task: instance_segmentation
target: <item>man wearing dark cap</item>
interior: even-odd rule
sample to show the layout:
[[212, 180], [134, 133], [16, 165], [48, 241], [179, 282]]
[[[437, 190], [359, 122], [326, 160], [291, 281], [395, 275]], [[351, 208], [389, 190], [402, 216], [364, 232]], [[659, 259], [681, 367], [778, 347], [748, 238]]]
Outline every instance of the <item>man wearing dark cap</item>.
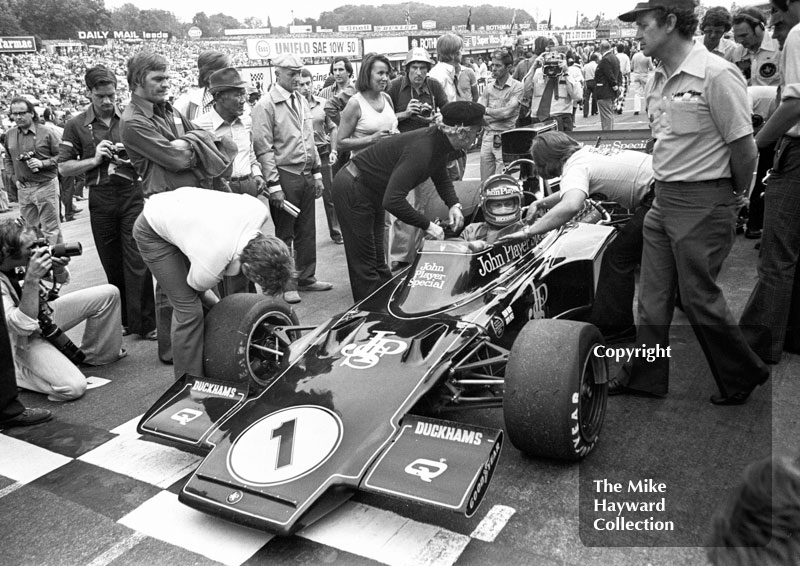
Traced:
[[438, 239], [444, 238], [443, 229], [420, 214], [406, 200], [409, 191], [426, 179], [431, 178], [440, 197], [449, 208], [449, 222], [456, 232], [462, 227], [464, 218], [446, 166], [456, 152], [470, 148], [482, 126], [485, 110], [482, 105], [467, 101], [457, 101], [446, 104], [441, 110], [441, 120], [436, 127], [420, 129], [386, 138], [361, 152], [336, 175], [333, 186], [333, 195], [343, 234], [351, 288], [355, 301], [363, 300], [392, 277], [384, 252], [383, 238], [385, 210], [404, 222], [424, 230], [428, 236]]
[[[302, 63], [296, 55], [282, 54], [271, 60], [275, 70], [275, 82], [252, 111], [254, 148], [266, 182], [276, 233], [294, 252], [297, 278], [292, 281], [284, 294], [284, 299], [293, 304], [301, 301], [298, 291], [326, 291], [334, 288], [331, 283], [316, 280], [316, 264], [315, 199], [321, 197], [324, 189], [320, 159], [315, 143], [310, 107], [304, 97], [294, 92]], [[284, 200], [300, 210], [296, 216], [283, 209]]]
[[198, 57], [198, 86], [181, 95], [174, 103], [174, 108], [191, 121], [210, 111], [214, 104], [213, 96], [209, 89], [209, 80], [211, 75], [218, 70], [231, 67], [230, 57], [224, 53], [214, 50], [201, 51]]
[[252, 122], [251, 118], [245, 115], [246, 88], [248, 84], [235, 68], [230, 67], [216, 71], [210, 76], [208, 90], [213, 95], [213, 105], [210, 111], [198, 117], [193, 121], [195, 126], [211, 132], [218, 136], [231, 138], [237, 146], [238, 152], [234, 160], [231, 176], [229, 182], [232, 192], [240, 194], [246, 193], [255, 196], [267, 186], [253, 149]]
[[[194, 125], [212, 133], [221, 138], [226, 137], [232, 140], [238, 149], [233, 163], [229, 185], [232, 192], [256, 196], [264, 190], [266, 185], [253, 148], [252, 125], [251, 117], [245, 114], [246, 89], [247, 83], [235, 68], [230, 67], [213, 72], [208, 81], [208, 90], [214, 98], [211, 110], [194, 119]], [[225, 296], [238, 292], [253, 292], [255, 289], [246, 277], [239, 275], [223, 277], [221, 294]]]
[[59, 169], [64, 177], [84, 175], [89, 189], [89, 207], [92, 232], [100, 260], [109, 283], [119, 288], [122, 302], [122, 323], [126, 333], [135, 334], [147, 339], [156, 339], [154, 293], [152, 276], [143, 261], [132, 235], [133, 224], [143, 208], [143, 195], [141, 183], [122, 146], [120, 129], [121, 113], [116, 104], [116, 76], [104, 66], [96, 66], [86, 71], [85, 80], [90, 106], [67, 122], [59, 153]]
[[766, 29], [766, 15], [756, 7], [744, 7], [733, 15], [733, 34], [737, 45], [733, 52], [733, 61], [742, 71], [747, 81], [748, 86], [778, 86], [780, 82], [780, 51], [778, 43]]
[[[636, 344], [645, 347], [667, 347], [677, 290], [679, 291], [685, 312], [702, 347], [720, 393], [709, 400], [716, 405], [736, 405], [744, 403], [753, 390], [770, 376], [767, 368], [747, 344], [716, 281], [723, 262], [731, 248], [741, 195], [748, 189], [757, 163], [745, 82], [739, 70], [691, 39], [697, 25], [694, 0], [652, 0], [639, 3], [634, 10], [620, 16], [621, 21], [636, 22], [643, 53], [660, 61], [646, 91], [647, 110], [655, 142], [653, 157], [655, 200], [644, 221], [639, 301], [639, 323]], [[609, 383], [609, 393], [661, 398], [668, 394], [669, 358], [663, 356], [651, 362], [638, 357]]]

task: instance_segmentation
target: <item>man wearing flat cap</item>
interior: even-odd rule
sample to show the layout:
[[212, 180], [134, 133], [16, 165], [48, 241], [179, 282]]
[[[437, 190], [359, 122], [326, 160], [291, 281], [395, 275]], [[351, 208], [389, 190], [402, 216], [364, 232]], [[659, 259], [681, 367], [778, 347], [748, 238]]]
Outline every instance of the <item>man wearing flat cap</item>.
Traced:
[[441, 117], [435, 127], [419, 129], [386, 138], [362, 151], [337, 173], [333, 185], [333, 197], [342, 230], [352, 294], [356, 302], [364, 299], [392, 277], [384, 251], [383, 236], [385, 210], [404, 222], [424, 230], [427, 235], [436, 239], [443, 239], [444, 233], [440, 226], [431, 222], [406, 201], [409, 192], [427, 178], [431, 178], [440, 197], [449, 208], [449, 223], [456, 232], [463, 226], [464, 220], [454, 187], [447, 170], [447, 164], [457, 152], [471, 147], [482, 126], [485, 110], [484, 106], [470, 101], [454, 101], [441, 107]]
[[[236, 68], [230, 67], [213, 72], [208, 81], [208, 89], [213, 97], [213, 106], [210, 111], [194, 119], [195, 126], [213, 133], [219, 137], [228, 137], [236, 145], [237, 153], [234, 159], [229, 185], [232, 192], [256, 196], [264, 190], [266, 185], [253, 148], [252, 122], [251, 117], [245, 114], [247, 81], [243, 80]], [[223, 297], [238, 292], [253, 292], [254, 288], [245, 276], [223, 277], [222, 292]]]
[[[282, 54], [273, 59], [275, 82], [254, 108], [252, 114], [255, 153], [265, 179], [277, 236], [294, 252], [297, 275], [284, 294], [284, 299], [291, 303], [301, 302], [299, 291], [328, 291], [334, 286], [330, 283], [316, 280], [316, 264], [315, 199], [321, 197], [324, 189], [320, 159], [315, 143], [310, 107], [304, 97], [294, 92], [302, 63], [296, 55]], [[284, 200], [298, 208], [300, 212], [296, 217], [283, 209]]]
[[[709, 398], [714, 405], [736, 405], [744, 403], [753, 390], [770, 376], [767, 367], [749, 347], [726, 302], [716, 279], [733, 243], [735, 223], [742, 195], [748, 190], [757, 162], [745, 81], [736, 67], [692, 40], [698, 22], [694, 0], [649, 0], [618, 17], [623, 21], [636, 23], [643, 53], [660, 61], [645, 91], [647, 111], [655, 142], [653, 156], [655, 199], [644, 220], [639, 302], [639, 324], [636, 342], [644, 347], [667, 347], [676, 294], [679, 290], [684, 310], [701, 345], [720, 393]], [[624, 366], [620, 374], [609, 382], [609, 393], [661, 398], [668, 394], [669, 359], [665, 357], [651, 362], [641, 357]]]

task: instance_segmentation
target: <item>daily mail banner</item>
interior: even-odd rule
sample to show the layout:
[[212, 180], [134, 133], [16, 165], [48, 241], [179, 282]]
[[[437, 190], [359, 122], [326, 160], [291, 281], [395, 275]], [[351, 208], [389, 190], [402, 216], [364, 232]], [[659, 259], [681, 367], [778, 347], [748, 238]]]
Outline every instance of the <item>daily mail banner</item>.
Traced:
[[247, 38], [247, 50], [249, 59], [271, 59], [281, 54], [291, 53], [301, 57], [331, 57], [340, 55], [350, 57], [358, 56], [358, 40], [354, 38], [303, 38], [263, 39]]
[[78, 39], [84, 40], [95, 39], [105, 40], [110, 39], [142, 40], [169, 39], [170, 35], [168, 31], [120, 31], [97, 30], [93, 31], [78, 31]]
[[36, 52], [35, 41], [34, 36], [6, 36], [4, 37], [0, 37], [0, 53], [25, 52]]

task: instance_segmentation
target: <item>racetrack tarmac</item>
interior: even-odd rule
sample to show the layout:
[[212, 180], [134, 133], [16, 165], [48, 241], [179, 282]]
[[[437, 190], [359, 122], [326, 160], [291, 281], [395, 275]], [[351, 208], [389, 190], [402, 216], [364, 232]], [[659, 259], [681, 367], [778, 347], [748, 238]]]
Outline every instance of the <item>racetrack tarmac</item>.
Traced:
[[[240, 527], [192, 510], [177, 502], [177, 492], [200, 458], [168, 444], [143, 439], [134, 432], [137, 419], [172, 383], [172, 369], [157, 360], [155, 343], [126, 336], [127, 359], [89, 373], [112, 381], [73, 403], [56, 404], [32, 392], [20, 394], [25, 405], [52, 408], [56, 418], [50, 423], [26, 429], [10, 429], [0, 433], [0, 563], [12, 565], [266, 565], [472, 565], [566, 565], [675, 566], [704, 564], [709, 517], [751, 461], [775, 451], [795, 451], [800, 425], [800, 356], [785, 354], [783, 363], [772, 367], [772, 379], [742, 407], [713, 407], [706, 399], [716, 390], [708, 368], [684, 317], [679, 313], [672, 333], [673, 367], [670, 396], [664, 400], [611, 397], [605, 423], [597, 449], [580, 465], [525, 457], [508, 442], [485, 500], [472, 519], [376, 495], [359, 494], [335, 513], [295, 536], [282, 538]], [[316, 324], [347, 308], [351, 301], [343, 249], [329, 240], [321, 204], [317, 206], [318, 278], [336, 284], [331, 292], [305, 293], [296, 310], [302, 323]], [[600, 532], [592, 526], [597, 518], [612, 520], [617, 513], [596, 511], [596, 499], [659, 503], [663, 497], [665, 508], [644, 514], [676, 525], [674, 532]], [[740, 313], [754, 283], [757, 253], [752, 242], [739, 235], [719, 278], [734, 316]], [[91, 235], [86, 204], [76, 220], [63, 225], [66, 241], [82, 241], [85, 253], [72, 261], [72, 283], [65, 291], [105, 282]], [[458, 418], [478, 426], [503, 427], [500, 410], [465, 413]], [[630, 484], [650, 479], [667, 490], [630, 493]], [[596, 480], [623, 484], [623, 494], [597, 492]], [[467, 176], [477, 177], [477, 153], [470, 154]]]

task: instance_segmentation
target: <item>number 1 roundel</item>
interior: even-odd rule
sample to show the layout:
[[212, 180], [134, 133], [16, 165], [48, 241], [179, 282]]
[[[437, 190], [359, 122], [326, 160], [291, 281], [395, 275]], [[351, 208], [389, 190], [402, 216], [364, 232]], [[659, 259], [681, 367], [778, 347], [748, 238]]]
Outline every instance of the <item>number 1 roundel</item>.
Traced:
[[330, 410], [316, 406], [297, 406], [274, 412], [250, 425], [233, 443], [228, 454], [228, 469], [233, 477], [246, 484], [260, 486], [274, 485], [289, 482], [309, 473], [325, 462], [334, 453], [341, 441], [342, 433], [342, 423], [338, 416]]

